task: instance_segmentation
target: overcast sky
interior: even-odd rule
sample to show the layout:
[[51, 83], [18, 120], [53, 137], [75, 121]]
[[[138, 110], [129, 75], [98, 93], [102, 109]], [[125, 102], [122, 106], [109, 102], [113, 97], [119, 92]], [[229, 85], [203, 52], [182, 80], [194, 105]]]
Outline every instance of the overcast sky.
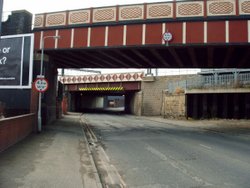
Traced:
[[14, 10], [18, 10], [25, 9], [30, 12], [34, 14], [39, 13], [49, 12], [56, 11], [69, 10], [85, 8], [96, 7], [115, 5], [132, 4], [148, 2], [165, 2], [161, 0], [4, 0], [4, 5], [3, 9], [6, 13], [7, 12]]

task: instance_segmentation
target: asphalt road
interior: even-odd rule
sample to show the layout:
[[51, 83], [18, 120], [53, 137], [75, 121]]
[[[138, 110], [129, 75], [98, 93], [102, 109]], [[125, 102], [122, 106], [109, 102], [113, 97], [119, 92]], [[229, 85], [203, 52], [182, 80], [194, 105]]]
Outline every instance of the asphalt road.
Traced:
[[85, 113], [84, 117], [103, 147], [110, 162], [118, 171], [126, 187], [135, 188], [199, 188], [203, 187], [224, 188], [250, 188], [250, 141], [245, 137], [241, 139], [241, 135], [231, 134], [223, 134], [196, 128], [176, 125], [147, 120], [139, 117], [124, 115], [86, 114]]

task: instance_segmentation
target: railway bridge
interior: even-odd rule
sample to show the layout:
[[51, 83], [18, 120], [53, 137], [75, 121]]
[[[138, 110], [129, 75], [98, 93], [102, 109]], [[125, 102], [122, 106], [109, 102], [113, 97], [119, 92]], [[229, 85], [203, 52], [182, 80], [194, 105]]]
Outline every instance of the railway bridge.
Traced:
[[78, 111], [82, 112], [85, 110], [103, 110], [109, 106], [108, 102], [109, 102], [108, 98], [110, 97], [114, 99], [117, 99], [120, 104], [114, 107], [122, 107], [121, 109], [127, 113], [140, 114], [141, 104], [141, 98], [139, 98], [141, 89], [142, 81], [144, 76], [144, 72], [137, 72], [133, 73], [123, 73], [101, 74], [93, 75], [71, 76], [65, 76], [59, 77], [59, 81], [64, 85], [64, 89], [67, 95], [63, 102], [63, 111], [66, 112], [67, 110], [74, 111]]
[[[250, 0], [189, 0], [187, 1], [173, 1], [154, 3], [149, 3], [130, 5], [122, 5], [65, 11], [39, 14], [35, 15], [35, 24], [34, 28], [35, 38], [35, 50], [38, 54], [44, 44], [45, 51], [53, 60], [57, 67], [64, 68], [80, 68], [84, 67], [97, 68], [230, 68], [243, 68], [250, 67], [249, 47], [250, 37]], [[47, 38], [47, 36], [58, 36], [62, 37], [59, 39]], [[165, 34], [170, 37], [164, 40], [163, 35]]]

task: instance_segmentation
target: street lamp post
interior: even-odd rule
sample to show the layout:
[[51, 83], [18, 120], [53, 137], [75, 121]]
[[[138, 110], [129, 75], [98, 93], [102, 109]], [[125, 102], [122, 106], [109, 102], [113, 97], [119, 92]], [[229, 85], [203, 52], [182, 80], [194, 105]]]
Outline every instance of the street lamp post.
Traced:
[[[43, 37], [41, 43], [42, 41], [41, 48], [41, 56], [40, 71], [40, 75], [36, 76], [39, 78], [44, 78], [43, 72], [43, 68], [44, 54], [44, 45], [45, 39], [49, 38], [58, 39], [61, 37], [57, 35], [53, 36], [47, 36]], [[38, 132], [41, 132], [42, 130], [42, 125], [41, 110], [41, 92], [39, 92], [38, 110]]]

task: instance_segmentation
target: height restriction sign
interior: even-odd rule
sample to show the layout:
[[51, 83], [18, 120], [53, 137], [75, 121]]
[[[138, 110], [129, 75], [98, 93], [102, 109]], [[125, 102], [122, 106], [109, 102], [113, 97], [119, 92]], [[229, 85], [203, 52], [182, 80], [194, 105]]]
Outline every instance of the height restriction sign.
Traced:
[[48, 85], [48, 80], [44, 78], [38, 78], [34, 81], [35, 89], [39, 92], [43, 92], [47, 91], [48, 87], [49, 83]]

